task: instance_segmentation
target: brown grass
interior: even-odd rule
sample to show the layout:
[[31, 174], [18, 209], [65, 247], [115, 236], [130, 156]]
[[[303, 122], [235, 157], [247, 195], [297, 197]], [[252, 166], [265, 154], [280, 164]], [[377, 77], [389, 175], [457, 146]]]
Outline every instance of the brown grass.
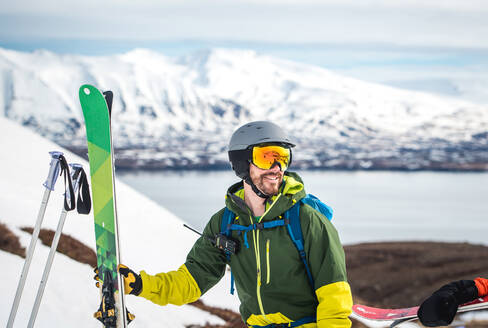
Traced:
[[[95, 251], [81, 242], [70, 236], [65, 234], [61, 234], [61, 235], [57, 249], [57, 251], [69, 257], [78, 262], [88, 264], [94, 268], [97, 266], [97, 260]], [[41, 229], [39, 234], [39, 238], [43, 244], [50, 247], [52, 243], [54, 237], [55, 231], [47, 229]], [[32, 234], [34, 228], [28, 227], [24, 227], [20, 229]]]
[[23, 258], [26, 258], [25, 248], [21, 246], [18, 236], [13, 233], [4, 223], [0, 223], [0, 250], [2, 250], [19, 256]]
[[345, 247], [347, 266], [348, 278], [353, 294], [361, 303], [373, 306], [393, 308], [398, 307], [408, 307], [418, 305], [434, 291], [443, 285], [452, 281], [464, 279], [473, 279], [480, 276], [488, 278], [488, 247], [463, 243], [406, 242], [393, 242], [391, 243], [371, 243], [354, 245]]

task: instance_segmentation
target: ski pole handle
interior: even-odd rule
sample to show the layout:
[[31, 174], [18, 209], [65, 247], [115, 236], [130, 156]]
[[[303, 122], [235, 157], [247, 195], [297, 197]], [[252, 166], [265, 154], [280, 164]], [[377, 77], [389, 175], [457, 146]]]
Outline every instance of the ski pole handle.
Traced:
[[43, 185], [43, 186], [52, 191], [54, 191], [54, 187], [60, 172], [60, 157], [64, 154], [61, 152], [53, 151], [48, 153], [52, 156], [51, 162], [50, 165], [50, 170], [47, 178]]

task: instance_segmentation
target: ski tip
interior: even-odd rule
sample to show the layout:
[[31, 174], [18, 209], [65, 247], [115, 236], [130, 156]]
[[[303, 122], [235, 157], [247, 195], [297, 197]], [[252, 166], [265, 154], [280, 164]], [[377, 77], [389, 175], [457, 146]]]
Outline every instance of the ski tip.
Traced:
[[100, 92], [97, 88], [92, 85], [88, 84], [83, 84], [79, 89], [79, 95], [80, 99], [89, 97], [92, 95], [100, 93]]
[[88, 84], [86, 84], [82, 85], [79, 89], [80, 96], [82, 94], [89, 95], [94, 87], [93, 86]]

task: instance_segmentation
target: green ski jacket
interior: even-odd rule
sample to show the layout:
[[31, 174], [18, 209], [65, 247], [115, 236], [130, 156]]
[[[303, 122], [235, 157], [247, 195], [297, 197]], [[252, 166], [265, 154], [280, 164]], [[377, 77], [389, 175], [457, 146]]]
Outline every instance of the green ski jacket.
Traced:
[[[237, 292], [241, 303], [240, 312], [244, 322], [251, 326], [264, 326], [274, 323], [288, 323], [310, 316], [316, 316], [318, 322], [306, 324], [300, 327], [346, 328], [352, 325], [347, 317], [351, 314], [352, 300], [350, 288], [347, 282], [344, 252], [336, 230], [332, 224], [323, 214], [306, 204], [302, 204], [300, 210], [300, 218], [307, 260], [316, 286], [310, 286], [305, 269], [297, 250], [284, 226], [268, 229], [248, 231], [246, 236], [232, 230], [232, 237], [240, 242], [240, 249], [238, 253], [231, 256], [229, 264], [234, 275]], [[158, 304], [183, 304], [195, 301], [218, 282], [223, 276], [228, 262], [224, 252], [214, 246], [205, 238], [199, 238], [189, 253], [185, 264], [176, 271], [151, 276], [142, 271], [143, 288], [140, 295]], [[264, 214], [259, 218], [259, 222], [270, 221], [281, 217], [284, 212], [306, 195], [302, 181], [296, 173], [286, 172], [279, 194], [268, 200]], [[246, 226], [254, 223], [254, 217], [244, 201], [243, 181], [235, 184], [229, 188], [226, 197], [226, 207], [237, 215], [234, 224]], [[204, 230], [203, 235], [213, 236], [220, 232], [224, 208], [212, 216]], [[244, 245], [247, 239], [248, 248]]]

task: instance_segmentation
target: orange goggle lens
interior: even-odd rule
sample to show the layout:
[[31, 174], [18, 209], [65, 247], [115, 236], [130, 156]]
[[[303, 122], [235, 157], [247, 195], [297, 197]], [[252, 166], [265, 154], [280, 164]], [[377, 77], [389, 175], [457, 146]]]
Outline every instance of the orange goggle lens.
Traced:
[[253, 164], [262, 169], [266, 170], [271, 168], [275, 163], [279, 163], [282, 171], [285, 171], [290, 163], [291, 153], [289, 148], [278, 146], [265, 146], [261, 147], [255, 146], [257, 147], [253, 147], [252, 154], [252, 160]]

